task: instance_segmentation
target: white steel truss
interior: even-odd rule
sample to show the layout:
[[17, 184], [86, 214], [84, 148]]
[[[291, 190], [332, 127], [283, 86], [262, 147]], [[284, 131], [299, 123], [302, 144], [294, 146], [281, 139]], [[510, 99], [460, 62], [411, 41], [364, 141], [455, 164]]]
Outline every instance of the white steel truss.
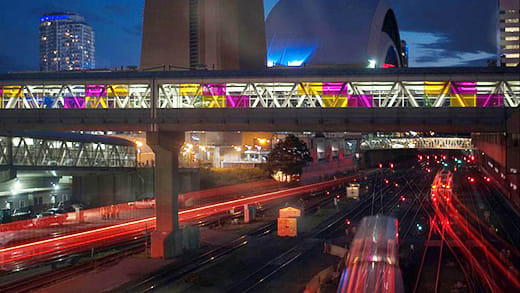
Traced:
[[47, 84], [43, 85], [31, 84], [6, 85], [0, 86], [0, 109], [78, 109], [105, 108], [110, 109], [187, 108], [332, 108], [363, 107], [391, 108], [424, 107], [518, 107], [520, 103], [520, 81], [437, 81], [433, 82], [400, 80], [390, 81], [302, 82], [285, 82], [207, 83], [170, 83], [152, 82], [148, 83], [94, 84]]

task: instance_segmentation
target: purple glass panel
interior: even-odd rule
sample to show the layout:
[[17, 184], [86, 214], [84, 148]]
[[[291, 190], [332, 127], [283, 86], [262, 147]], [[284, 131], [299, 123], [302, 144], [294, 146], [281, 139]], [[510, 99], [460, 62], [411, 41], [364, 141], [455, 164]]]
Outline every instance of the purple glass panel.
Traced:
[[504, 96], [501, 94], [490, 94], [488, 95], [477, 95], [477, 107], [502, 107], [504, 104]]
[[[3, 96], [3, 89], [4, 88], [0, 87], [0, 98], [4, 97]], [[0, 106], [1, 108], [1, 104]]]
[[226, 107], [233, 108], [248, 108], [249, 106], [249, 97], [247, 96], [227, 96], [226, 99]]
[[323, 86], [323, 95], [348, 95], [348, 85], [343, 83], [324, 83]]
[[372, 105], [373, 97], [370, 95], [350, 95], [348, 98], [348, 107], [372, 107]]
[[87, 85], [85, 89], [85, 96], [90, 97], [105, 97], [107, 96], [107, 92], [106, 87], [105, 85]]
[[456, 92], [457, 93], [463, 95], [473, 95], [477, 93], [477, 89], [476, 84], [475, 82], [453, 82], [452, 84]]
[[64, 108], [75, 108], [84, 109], [85, 107], [85, 97], [64, 97]]
[[203, 96], [226, 96], [226, 84], [205, 84], [203, 87]]

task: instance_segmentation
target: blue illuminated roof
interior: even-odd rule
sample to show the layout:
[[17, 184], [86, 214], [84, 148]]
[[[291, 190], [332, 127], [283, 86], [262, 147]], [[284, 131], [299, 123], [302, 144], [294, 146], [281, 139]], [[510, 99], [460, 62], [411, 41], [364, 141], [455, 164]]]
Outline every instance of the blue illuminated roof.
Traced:
[[275, 35], [272, 39], [267, 54], [267, 63], [268, 67], [282, 66], [295, 67], [303, 66], [312, 55], [318, 46], [319, 40], [307, 39], [302, 38], [296, 39], [287, 36], [281, 37]]
[[66, 19], [69, 19], [70, 17], [70, 15], [64, 14], [58, 14], [54, 15], [46, 15], [40, 18], [40, 22], [51, 21]]

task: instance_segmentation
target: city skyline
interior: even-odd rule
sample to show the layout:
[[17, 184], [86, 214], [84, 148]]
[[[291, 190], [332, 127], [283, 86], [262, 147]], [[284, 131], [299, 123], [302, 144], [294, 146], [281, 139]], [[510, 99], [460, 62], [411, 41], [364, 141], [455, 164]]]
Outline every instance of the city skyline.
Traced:
[[[117, 1], [96, 0], [87, 2], [83, 0], [63, 1], [31, 1], [7, 3], [0, 13], [0, 20], [5, 23], [0, 29], [0, 35], [5, 35], [18, 46], [7, 46], [0, 53], [0, 72], [38, 70], [39, 61], [38, 34], [38, 26], [39, 18], [42, 14], [57, 11], [70, 11], [83, 15], [96, 31], [97, 50], [96, 55], [97, 68], [113, 68], [123, 66], [138, 65], [140, 60], [143, 0], [133, 1]], [[481, 0], [478, 6], [471, 1], [465, 0], [450, 4], [450, 10], [445, 9], [449, 1], [444, 0], [433, 3], [404, 0], [392, 0], [399, 24], [402, 39], [408, 42], [410, 50], [410, 67], [447, 66], [486, 66], [486, 60], [496, 58], [496, 2]], [[265, 0], [266, 14], [279, 0]], [[450, 25], [456, 20], [460, 20], [457, 25]], [[28, 17], [19, 18], [20, 14]]]

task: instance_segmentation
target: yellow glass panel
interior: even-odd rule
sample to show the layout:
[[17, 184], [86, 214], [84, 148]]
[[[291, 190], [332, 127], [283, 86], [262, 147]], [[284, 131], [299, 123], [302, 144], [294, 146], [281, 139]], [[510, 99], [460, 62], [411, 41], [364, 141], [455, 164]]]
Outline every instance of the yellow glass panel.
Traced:
[[467, 95], [455, 94], [450, 97], [450, 106], [453, 107], [476, 107], [476, 96], [475, 94]]
[[306, 95], [304, 94], [313, 95], [321, 95], [323, 92], [323, 83], [302, 83], [298, 85], [298, 94], [301, 95]]
[[433, 96], [437, 97], [441, 95], [442, 92], [446, 94], [449, 92], [449, 87], [447, 86], [447, 82], [425, 82], [424, 87], [424, 92], [426, 96]]
[[24, 94], [23, 87], [21, 86], [5, 86], [4, 85], [2, 94], [3, 98], [13, 98], [17, 97], [19, 98], [23, 97], [23, 92]]
[[102, 97], [86, 97], [85, 100], [86, 108], [107, 108], [107, 105], [106, 98]]
[[202, 93], [202, 86], [201, 88], [200, 84], [181, 84], [179, 90], [180, 96], [200, 96]]
[[204, 96], [202, 97], [203, 107], [206, 108], [225, 108], [226, 106], [226, 97], [224, 96]]
[[340, 108], [347, 107], [348, 103], [348, 97], [343, 95], [324, 95], [322, 96], [323, 106], [325, 107]]
[[107, 93], [108, 97], [112, 97], [113, 98], [117, 96], [118, 97], [128, 97], [129, 95], [129, 86], [127, 85], [108, 85]]

